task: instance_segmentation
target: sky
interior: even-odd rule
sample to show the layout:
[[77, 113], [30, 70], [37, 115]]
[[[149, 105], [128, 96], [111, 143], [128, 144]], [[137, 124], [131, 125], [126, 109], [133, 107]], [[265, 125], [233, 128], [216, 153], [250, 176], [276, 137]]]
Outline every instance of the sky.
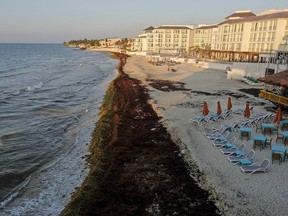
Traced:
[[117, 37], [124, 38], [131, 38], [141, 34], [144, 29], [150, 26], [156, 27], [162, 25], [184, 25], [207, 24], [216, 24], [222, 22], [224, 18], [230, 15], [237, 10], [250, 10], [256, 14], [269, 9], [288, 9], [288, 0], [74, 0], [1, 0], [0, 5], [0, 43], [62, 43], [66, 41], [81, 39], [100, 39]]

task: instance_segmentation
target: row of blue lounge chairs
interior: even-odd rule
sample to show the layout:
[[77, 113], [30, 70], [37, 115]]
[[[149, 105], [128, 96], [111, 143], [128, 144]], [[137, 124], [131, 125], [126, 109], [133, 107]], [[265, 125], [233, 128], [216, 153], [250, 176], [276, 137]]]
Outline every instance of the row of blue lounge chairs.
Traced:
[[252, 174], [256, 172], [266, 172], [267, 168], [270, 163], [270, 161], [266, 158], [259, 164], [257, 164], [253, 162], [253, 158], [255, 155], [255, 151], [252, 150], [248, 152], [245, 150], [246, 144], [242, 143], [238, 149], [235, 143], [237, 138], [233, 137], [229, 139], [228, 137], [230, 133], [229, 131], [222, 128], [223, 129], [217, 130], [215, 129], [209, 133], [204, 134], [212, 141], [214, 147], [220, 148], [220, 150], [225, 156], [229, 156], [226, 158], [232, 163], [238, 164], [241, 165], [240, 168], [242, 172]]
[[211, 114], [207, 116], [197, 116], [190, 120], [193, 122], [197, 122], [196, 123], [201, 126], [204, 122], [210, 123], [214, 122], [218, 122], [222, 119], [228, 119], [228, 118], [232, 112], [229, 110], [228, 110], [223, 113], [219, 115], [216, 113]]
[[237, 121], [230, 124], [226, 124], [222, 125], [221, 126], [219, 129], [212, 127], [211, 131], [206, 134], [204, 133], [206, 136], [210, 134], [215, 134], [218, 132], [224, 132], [226, 131], [235, 132], [242, 127], [258, 127], [263, 123], [270, 122], [275, 116], [275, 114], [271, 113], [267, 114], [261, 113], [259, 113], [254, 115], [248, 119], [244, 119], [243, 121]]

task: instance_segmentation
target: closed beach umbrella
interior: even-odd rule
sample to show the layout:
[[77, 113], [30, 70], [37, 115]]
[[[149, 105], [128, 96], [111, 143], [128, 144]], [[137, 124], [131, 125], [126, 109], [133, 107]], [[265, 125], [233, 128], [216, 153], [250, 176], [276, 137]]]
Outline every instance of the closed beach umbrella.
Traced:
[[244, 113], [244, 117], [249, 118], [250, 116], [250, 112], [249, 103], [246, 103], [246, 107]]
[[277, 108], [275, 117], [273, 121], [273, 122], [277, 122], [277, 121], [279, 114], [279, 108]]
[[204, 102], [202, 115], [204, 116], [208, 115], [209, 112], [207, 103], [206, 102], [205, 100]]
[[227, 110], [231, 110], [232, 108], [232, 104], [231, 99], [232, 98], [228, 97]]
[[218, 101], [217, 104], [217, 114], [220, 115], [222, 114], [222, 111], [220, 101]]
[[281, 108], [278, 108], [276, 114], [275, 119], [274, 117], [274, 122], [277, 122], [278, 125], [282, 119], [282, 113]]

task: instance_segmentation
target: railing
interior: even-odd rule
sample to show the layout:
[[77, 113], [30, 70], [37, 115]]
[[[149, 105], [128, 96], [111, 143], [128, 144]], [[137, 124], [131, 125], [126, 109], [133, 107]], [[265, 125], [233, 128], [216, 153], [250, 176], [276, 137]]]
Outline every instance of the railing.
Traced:
[[281, 105], [287, 106], [288, 108], [288, 97], [284, 97], [273, 93], [262, 90], [261, 89], [259, 96], [260, 97], [268, 100], [272, 102], [277, 103]]

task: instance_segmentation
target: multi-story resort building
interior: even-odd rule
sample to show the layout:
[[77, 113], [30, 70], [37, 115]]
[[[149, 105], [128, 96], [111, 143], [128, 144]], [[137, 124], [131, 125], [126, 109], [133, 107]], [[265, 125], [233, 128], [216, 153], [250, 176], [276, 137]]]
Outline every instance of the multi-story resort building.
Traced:
[[194, 40], [193, 44], [194, 48], [207, 49], [213, 49], [213, 47], [212, 47], [214, 44], [216, 39], [215, 36], [218, 29], [218, 26], [216, 25], [199, 25], [199, 27], [195, 29], [194, 34]]
[[250, 11], [237, 11], [230, 16], [226, 17], [224, 21], [216, 25], [203, 25], [196, 28], [189, 26], [161, 26], [157, 28], [150, 27], [144, 30], [144, 34], [137, 38], [133, 39], [132, 51], [141, 51], [149, 53], [171, 53], [169, 54], [189, 53], [198, 57], [207, 58], [229, 60], [237, 60], [242, 61], [259, 59], [259, 55], [264, 53], [268, 54], [276, 51], [279, 45], [288, 34], [288, 10], [269, 10], [256, 15]]
[[216, 36], [215, 42], [213, 46], [214, 50], [229, 51], [233, 58], [234, 59], [245, 57], [245, 55], [251, 57], [259, 56], [259, 53], [271, 53], [278, 49], [278, 47], [282, 40], [285, 35], [288, 35], [288, 10], [284, 11], [278, 11], [272, 10], [270, 11], [266, 11], [258, 15], [253, 14], [251, 11], [239, 11], [226, 18], [224, 22], [218, 24], [218, 30]]
[[168, 26], [164, 25], [156, 28], [150, 27], [144, 30], [144, 33], [138, 37], [133, 39], [132, 46], [132, 50], [137, 51], [145, 51], [149, 53], [174, 54], [188, 53], [189, 49], [193, 44], [194, 37], [193, 30], [193, 26], [177, 26], [172, 25]]

